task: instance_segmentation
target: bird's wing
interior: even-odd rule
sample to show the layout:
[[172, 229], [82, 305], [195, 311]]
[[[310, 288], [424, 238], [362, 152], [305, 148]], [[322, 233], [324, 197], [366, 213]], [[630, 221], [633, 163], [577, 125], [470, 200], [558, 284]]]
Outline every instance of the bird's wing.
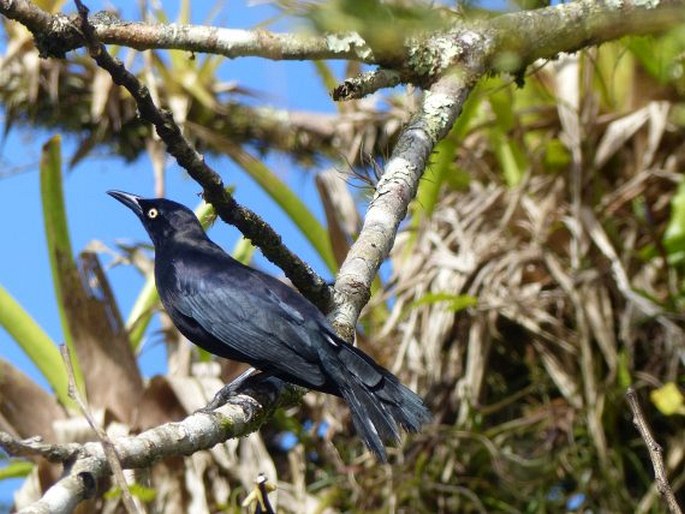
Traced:
[[245, 356], [251, 364], [259, 369], [294, 378], [299, 382], [316, 387], [322, 385], [326, 380], [318, 363], [318, 353], [315, 346], [323, 339], [318, 330], [315, 320], [308, 320], [296, 307], [284, 301], [278, 293], [282, 284], [276, 285], [259, 276], [249, 275], [238, 276], [222, 273], [212, 276], [211, 283], [191, 281], [184, 284], [183, 274], [180, 278], [181, 292], [173, 304], [186, 316], [191, 318], [214, 337]]

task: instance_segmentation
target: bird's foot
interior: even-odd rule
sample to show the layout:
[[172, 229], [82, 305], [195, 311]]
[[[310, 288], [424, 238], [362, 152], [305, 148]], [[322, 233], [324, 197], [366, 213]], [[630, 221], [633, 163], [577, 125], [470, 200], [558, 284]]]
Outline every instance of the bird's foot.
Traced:
[[212, 400], [204, 407], [198, 410], [198, 412], [210, 412], [226, 404], [230, 398], [236, 395], [247, 379], [255, 373], [256, 369], [251, 367], [242, 373], [232, 381], [224, 386], [217, 392]]

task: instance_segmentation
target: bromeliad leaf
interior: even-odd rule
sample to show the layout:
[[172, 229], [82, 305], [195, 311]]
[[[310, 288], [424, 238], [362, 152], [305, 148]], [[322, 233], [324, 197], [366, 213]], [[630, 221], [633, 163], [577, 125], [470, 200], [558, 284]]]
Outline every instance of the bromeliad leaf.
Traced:
[[453, 311], [457, 312], [476, 305], [478, 303], [477, 298], [470, 295], [456, 295], [448, 293], [428, 293], [412, 303], [410, 306], [412, 308], [442, 302], [448, 302], [448, 308]]
[[69, 406], [75, 405], [68, 395], [68, 378], [57, 345], [38, 324], [4, 288], [0, 285], [0, 324], [17, 343], [40, 371], [54, 391], [62, 405]]

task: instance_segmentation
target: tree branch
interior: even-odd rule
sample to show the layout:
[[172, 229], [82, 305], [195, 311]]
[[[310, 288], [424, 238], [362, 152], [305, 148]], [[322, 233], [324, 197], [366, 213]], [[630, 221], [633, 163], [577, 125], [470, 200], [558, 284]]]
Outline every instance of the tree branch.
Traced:
[[477, 76], [475, 72], [469, 76], [459, 73], [448, 74], [439, 80], [425, 93], [420, 110], [402, 131], [377, 187], [365, 217], [361, 231], [341, 267], [335, 286], [338, 296], [336, 300], [337, 309], [333, 315], [334, 325], [341, 335], [351, 340], [359, 314], [369, 298], [371, 284], [384, 258], [389, 254], [395, 239], [400, 222], [404, 219], [410, 201], [414, 198], [429, 157], [438, 141], [446, 135], [459, 113]]
[[125, 44], [139, 50], [159, 48], [177, 49], [201, 53], [218, 54], [231, 58], [247, 56], [252, 56], [275, 60], [293, 60], [340, 59], [367, 62], [373, 62], [373, 54], [364, 41], [357, 34], [332, 34], [328, 36], [312, 36], [304, 34], [275, 33], [260, 29], [254, 30], [233, 29], [200, 25], [125, 23], [116, 21], [109, 24], [98, 23], [95, 27], [96, 37], [105, 44]]
[[685, 19], [685, 2], [678, 0], [656, 5], [582, 1], [531, 11], [504, 15], [469, 26], [464, 25], [430, 38], [410, 50], [407, 66], [417, 71], [429, 86], [419, 111], [401, 133], [367, 212], [362, 229], [340, 270], [336, 285], [336, 310], [333, 314], [335, 328], [345, 337], [351, 338], [360, 312], [369, 299], [371, 284], [382, 262], [390, 254], [400, 222], [404, 219], [409, 203], [414, 197], [429, 157], [435, 146], [449, 131], [472, 87], [486, 72], [499, 71], [523, 72], [528, 64], [539, 58], [551, 57], [562, 51], [574, 51], [588, 44], [594, 44], [630, 34], [630, 30], [641, 33], [660, 31], [673, 26]]
[[116, 484], [121, 490], [124, 507], [128, 514], [136, 514], [140, 511], [135, 503], [127, 483], [117, 454], [111, 439], [104, 429], [98, 425], [77, 386], [71, 357], [68, 348], [66, 344], [61, 344], [60, 349], [61, 355], [66, 368], [69, 379], [69, 396], [76, 401], [82, 414], [85, 418], [101, 444], [114, 478]]
[[311, 267], [284, 246], [280, 236], [254, 212], [238, 204], [233, 197], [226, 189], [220, 176], [189, 143], [174, 120], [171, 113], [157, 108], [148, 89], [120, 62], [110, 56], [103, 44], [97, 41], [87, 17], [87, 9], [77, 0], [81, 14], [81, 31], [87, 42], [90, 55], [99, 65], [109, 73], [116, 84], [125, 87], [136, 101], [141, 117], [153, 125], [161, 139], [167, 145], [167, 150], [188, 173], [195, 180], [202, 186], [204, 199], [213, 205], [221, 218], [226, 222], [235, 226], [256, 245], [260, 248], [265, 256], [280, 267], [300, 291], [323, 310], [328, 310], [330, 306], [330, 289], [324, 280], [313, 271]]
[[[424, 37], [407, 37], [404, 46], [404, 60], [393, 59], [395, 71], [382, 69], [346, 82], [335, 90], [340, 99], [357, 98], [383, 87], [391, 87], [400, 81], [420, 84], [426, 87], [464, 57], [461, 45], [467, 38], [475, 36], [488, 41], [485, 49], [475, 52], [476, 57], [487, 57], [492, 71], [521, 71], [537, 58], [551, 58], [561, 52], [569, 52], [629, 35], [648, 34], [666, 30], [685, 20], [684, 1], [678, 0], [616, 2], [589, 0], [582, 0], [540, 9], [506, 14], [483, 21], [458, 19], [450, 29]], [[222, 55], [229, 57], [254, 56], [275, 60], [343, 59], [373, 64], [388, 65], [387, 56], [375, 55], [364, 40], [356, 33], [317, 36], [268, 32], [264, 30], [246, 30], [197, 25], [153, 24], [138, 22], [123, 22], [109, 13], [98, 13], [90, 18], [94, 37], [103, 43], [123, 45], [141, 50], [152, 49], [173, 49]], [[84, 45], [82, 35], [74, 29], [72, 17], [61, 14], [50, 15], [27, 0], [0, 0], [0, 13], [23, 24], [33, 32], [41, 55], [63, 57], [65, 53]]]
[[657, 442], [654, 437], [649, 426], [639, 403], [636, 392], [632, 387], [629, 387], [625, 394], [629, 406], [633, 415], [633, 422], [644, 442], [648, 450], [650, 459], [653, 466], [657, 491], [660, 493], [669, 510], [673, 514], [680, 514], [682, 513], [669, 482], [662, 455], [663, 451], [661, 447]]
[[82, 447], [78, 443], [58, 444], [43, 443], [41, 437], [34, 437], [22, 440], [18, 439], [3, 431], [0, 431], [0, 445], [8, 454], [15, 457], [25, 457], [40, 456], [50, 462], [59, 463], [64, 463], [75, 459]]
[[[284, 388], [284, 382], [273, 377], [259, 379], [242, 394], [232, 398], [229, 403], [209, 413], [197, 412], [178, 422], [169, 423], [150, 429], [135, 436], [127, 436], [114, 439], [112, 443], [122, 467], [128, 469], [148, 467], [160, 460], [172, 456], [189, 455], [201, 450], [210, 448], [229, 439], [244, 436], [258, 429], [276, 407], [296, 404], [301, 396], [301, 390]], [[42, 455], [50, 460], [69, 464], [67, 474], [50, 488], [39, 501], [19, 511], [24, 514], [39, 513], [71, 512], [80, 502], [95, 495], [95, 486], [99, 479], [110, 474], [111, 470], [101, 442], [91, 442], [80, 445], [74, 443], [66, 445], [48, 445], [32, 439], [23, 441], [18, 440], [6, 433], [0, 431], [0, 445], [9, 455], [16, 456]]]
[[[302, 34], [276, 33], [261, 29], [247, 30], [188, 24], [155, 24], [139, 22], [124, 22], [108, 12], [99, 12], [90, 18], [95, 38], [105, 44], [116, 44], [141, 50], [158, 49], [174, 49], [192, 52], [222, 55], [230, 58], [252, 56], [275, 60], [296, 60], [341, 59], [373, 63], [373, 53], [364, 40], [354, 33], [317, 36]], [[61, 14], [53, 15], [40, 9], [28, 0], [0, 0], [0, 12], [9, 18], [19, 21], [35, 34], [45, 33], [49, 26], [51, 44], [38, 47], [43, 57], [63, 57], [67, 52], [84, 46], [84, 41], [79, 33], [73, 30], [74, 17]], [[46, 41], [41, 38], [38, 42]]]
[[360, 99], [380, 89], [393, 87], [401, 83], [402, 78], [399, 73], [393, 70], [376, 70], [369, 72], [361, 73], [355, 77], [349, 78], [333, 90], [332, 95], [334, 101], [345, 100]]
[[[645, 2], [598, 2], [594, 0], [581, 0], [546, 8], [503, 15], [484, 21], [458, 22], [450, 29], [422, 39], [408, 38], [405, 42], [405, 61], [398, 72], [403, 80], [422, 84], [428, 91], [421, 109], [401, 134], [381, 180], [360, 235], [342, 267], [336, 286], [338, 307], [334, 317], [335, 324], [349, 337], [361, 309], [367, 302], [372, 279], [393, 245], [399, 223], [404, 218], [409, 203], [414, 196], [429, 155], [438, 141], [447, 134], [473, 84], [487, 71], [511, 71], [521, 74], [528, 64], [539, 58], [549, 58], [562, 51], [571, 51], [634, 33], [651, 33], [673, 27], [685, 18], [685, 0]], [[154, 108], [137, 79], [117, 65], [106, 54], [101, 60], [109, 60], [109, 70], [135, 97], [143, 117], [152, 122], [179, 162], [204, 188], [207, 200], [214, 204], [222, 219], [237, 226], [262, 249], [267, 257], [281, 266], [297, 287], [324, 310], [328, 310], [328, 288], [306, 265], [284, 250], [276, 233], [259, 234], [260, 220], [252, 213], [241, 208], [225, 192], [220, 178], [182, 138], [170, 117]], [[323, 41], [294, 36], [284, 39], [265, 31], [244, 31], [222, 32], [206, 27], [127, 24], [96, 16], [91, 19], [93, 38], [103, 37], [107, 41], [143, 48], [151, 48], [153, 36], [161, 39], [155, 46], [221, 53], [213, 37], [226, 36], [222, 43], [232, 49], [230, 55], [260, 55], [269, 58], [322, 58]], [[33, 31], [38, 43], [58, 36], [60, 29], [74, 39], [73, 29], [65, 29], [64, 16], [47, 16], [27, 0], [0, 0], [0, 12], [23, 23]], [[395, 82], [397, 75], [384, 71], [363, 77], [350, 96], [358, 97]], [[274, 51], [277, 41], [286, 46], [279, 52]], [[363, 62], [374, 62], [372, 57], [364, 53]], [[345, 53], [337, 54], [349, 58], [358, 58]], [[454, 68], [459, 70], [458, 76], [451, 73]]]
[[[623, 1], [599, 0], [581, 0], [546, 8], [509, 14], [494, 18], [485, 24], [486, 32], [494, 38], [493, 52], [506, 58], [492, 64], [496, 71], [510, 71], [519, 69], [538, 59], [553, 58], [561, 52], [572, 52], [630, 35], [652, 34], [670, 29], [685, 21], [685, 3], [681, 0], [657, 0], [653, 2], [645, 2], [638, 0]], [[508, 60], [513, 56], [515, 61]]]

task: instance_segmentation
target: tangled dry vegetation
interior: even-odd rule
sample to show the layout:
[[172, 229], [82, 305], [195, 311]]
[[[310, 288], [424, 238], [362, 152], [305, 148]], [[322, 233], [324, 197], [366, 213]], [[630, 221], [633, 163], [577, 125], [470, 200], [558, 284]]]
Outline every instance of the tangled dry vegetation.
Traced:
[[[637, 438], [623, 396], [629, 383], [646, 392], [670, 382], [682, 383], [684, 349], [682, 303], [682, 265], [668, 239], [667, 226], [674, 231], [674, 198], [682, 181], [684, 132], [678, 117], [680, 97], [675, 88], [660, 87], [628, 54], [613, 68], [599, 67], [603, 52], [621, 55], [617, 44], [563, 59], [528, 77], [524, 91], [500, 93], [492, 83], [483, 97], [506, 94], [513, 117], [504, 144], [529, 156], [516, 183], [507, 182], [501, 158], [493, 148], [492, 133], [501, 127], [494, 109], [502, 102], [479, 101], [481, 111], [460, 144], [450, 173], [468, 173], [467, 182], [443, 187], [430, 217], [420, 204], [393, 251], [393, 280], [387, 295], [395, 300], [391, 314], [382, 330], [384, 344], [393, 347], [394, 369], [411, 375], [431, 400], [440, 428], [414, 441], [432, 456], [425, 466], [425, 489], [435, 494], [431, 508], [441, 512], [554, 511], [573, 501], [598, 512], [657, 511], [661, 508], [650, 484], [651, 468]], [[679, 487], [685, 478], [682, 419], [663, 415], [651, 402], [648, 407], [667, 450], [668, 465]], [[532, 92], [551, 101], [526, 106]], [[629, 73], [630, 80], [621, 84], [612, 79], [619, 73]], [[441, 180], [440, 172], [431, 170], [423, 181]], [[610, 84], [604, 94], [595, 84]]]
[[[436, 420], [424, 433], [408, 439], [394, 467], [379, 467], [351, 434], [333, 400], [308, 394], [302, 409], [279, 413], [258, 435], [158, 465], [136, 477], [150, 488], [136, 492], [163, 512], [182, 512], [195, 501], [215, 511], [239, 512], [238, 501], [260, 470], [279, 474], [278, 504], [287, 512], [556, 512], [577, 506], [597, 512], [660, 512], [649, 463], [622, 397], [631, 383], [639, 390], [664, 448], [673, 486], [683, 496], [685, 441], [682, 418], [659, 411], [646, 393], [671, 382], [683, 386], [683, 250], [685, 215], [678, 207], [685, 159], [683, 101], [679, 79], [648, 68], [637, 47], [618, 42], [539, 66], [520, 89], [505, 80], [493, 79], [477, 88], [452, 134], [440, 145], [391, 256], [391, 279], [367, 308], [362, 344], [428, 400]], [[288, 119], [269, 111], [239, 117], [240, 104], [222, 103], [229, 87], [207, 80], [182, 107], [172, 102], [172, 88], [161, 94], [208, 150], [220, 152], [226, 139], [282, 150], [310, 163], [326, 155], [345, 155], [354, 166], [362, 153], [383, 154], [405, 117], [407, 99], [398, 99], [390, 109], [375, 111], [368, 102], [350, 103], [335, 121], [310, 113]], [[74, 163], [102, 143], [129, 159], [142, 152], [148, 129], [135, 125], [132, 101], [107, 82], [97, 97], [81, 90], [98, 81], [97, 72], [84, 63], [83, 74], [65, 72], [72, 64], [41, 61], [27, 50], [30, 38], [16, 36], [5, 57], [2, 96], [10, 122], [38, 124], [86, 133]], [[156, 424], [199, 408], [196, 379], [184, 376], [191, 356], [174, 345], [170, 375], [147, 381], [142, 392]], [[339, 239], [355, 231], [358, 218], [349, 190], [337, 188], [323, 203], [351, 223], [341, 223]], [[322, 407], [333, 427], [320, 437], [313, 435], [304, 420], [320, 418]], [[275, 441], [286, 431], [296, 434], [300, 443], [285, 453]], [[117, 503], [116, 494], [86, 508], [112, 511]], [[44, 428], [66, 416], [54, 401], [54, 419], [41, 422]], [[124, 431], [146, 428], [138, 419], [130, 418]], [[36, 427], [22, 425], [19, 436], [41, 433]], [[54, 480], [55, 469], [41, 468], [44, 480]], [[103, 119], [97, 128], [82, 125], [83, 119]]]

